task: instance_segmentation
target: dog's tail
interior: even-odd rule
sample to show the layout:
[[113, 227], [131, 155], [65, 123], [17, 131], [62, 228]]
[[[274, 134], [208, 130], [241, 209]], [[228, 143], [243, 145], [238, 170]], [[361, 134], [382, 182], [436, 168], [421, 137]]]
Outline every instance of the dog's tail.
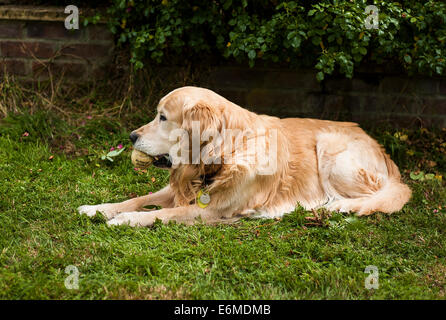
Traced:
[[358, 211], [358, 215], [368, 215], [374, 212], [378, 211], [386, 213], [392, 213], [401, 210], [404, 205], [409, 201], [412, 192], [408, 186], [400, 181], [400, 179], [396, 179], [392, 177], [390, 177], [381, 189], [374, 193], [368, 197], [364, 197], [356, 199], [356, 200], [360, 201]]
[[388, 171], [388, 176], [379, 189], [369, 195], [369, 196], [357, 199], [361, 202], [358, 209], [358, 215], [367, 215], [377, 211], [388, 213], [392, 213], [401, 210], [404, 205], [410, 200], [412, 192], [409, 187], [401, 181], [401, 176], [398, 168], [396, 165], [385, 152], [383, 149], [382, 153], [384, 157]]

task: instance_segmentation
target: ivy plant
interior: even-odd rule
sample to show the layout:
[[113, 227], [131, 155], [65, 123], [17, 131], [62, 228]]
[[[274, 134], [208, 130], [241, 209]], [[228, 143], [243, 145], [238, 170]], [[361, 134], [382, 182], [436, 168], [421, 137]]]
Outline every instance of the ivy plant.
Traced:
[[293, 67], [312, 66], [317, 70], [317, 79], [321, 80], [335, 72], [351, 79], [355, 69], [363, 64], [391, 64], [411, 74], [445, 75], [446, 63], [446, 5], [444, 1], [422, 0], [401, 0], [397, 2], [382, 0], [372, 1], [378, 10], [378, 29], [368, 29], [365, 23], [369, 15], [365, 9], [370, 3], [365, 0], [327, 0], [311, 1], [243, 0], [186, 1], [176, 0], [110, 0], [111, 4], [106, 11], [110, 27], [121, 45], [128, 45], [131, 50], [131, 62], [138, 68], [142, 68], [146, 62], [167, 63], [196, 59], [208, 54], [247, 63], [251, 66], [262, 60]]

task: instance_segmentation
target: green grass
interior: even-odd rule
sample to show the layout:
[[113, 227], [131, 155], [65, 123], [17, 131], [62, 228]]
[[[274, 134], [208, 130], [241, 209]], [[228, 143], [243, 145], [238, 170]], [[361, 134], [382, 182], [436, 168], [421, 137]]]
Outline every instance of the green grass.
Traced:
[[[121, 201], [133, 196], [155, 192], [168, 182], [166, 171], [151, 169], [147, 172], [137, 172], [131, 167], [128, 149], [113, 163], [101, 162], [100, 155], [122, 142], [126, 147], [128, 130], [119, 126], [119, 122], [105, 118], [87, 120], [84, 125], [72, 126], [46, 113], [8, 117], [0, 127], [0, 298], [5, 299], [246, 299], [445, 299], [446, 269], [446, 191], [443, 183], [437, 180], [411, 181], [409, 171], [423, 169], [426, 153], [414, 143], [403, 148], [415, 150], [414, 160], [404, 165], [404, 178], [415, 192], [412, 200], [401, 212], [391, 215], [377, 214], [363, 218], [335, 213], [314, 227], [306, 217], [312, 214], [299, 209], [280, 220], [245, 219], [233, 225], [207, 226], [203, 225], [187, 226], [176, 224], [163, 225], [157, 222], [153, 228], [108, 227], [100, 216], [93, 219], [76, 214], [78, 205]], [[379, 289], [369, 290], [364, 288], [365, 268], [370, 264], [379, 268]], [[64, 287], [65, 267], [75, 265], [80, 273], [78, 290], [69, 290]], [[437, 162], [432, 171], [444, 175], [444, 164], [435, 150]], [[400, 143], [392, 140], [396, 147], [401, 149]], [[390, 132], [386, 137], [393, 140]]]

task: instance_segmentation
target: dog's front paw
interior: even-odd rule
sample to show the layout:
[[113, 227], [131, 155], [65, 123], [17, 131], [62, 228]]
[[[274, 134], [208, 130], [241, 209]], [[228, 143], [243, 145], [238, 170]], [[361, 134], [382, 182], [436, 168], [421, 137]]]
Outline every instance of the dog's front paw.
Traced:
[[106, 203], [105, 204], [95, 205], [84, 205], [77, 208], [77, 210], [80, 214], [84, 214], [90, 217], [91, 217], [95, 216], [97, 212], [99, 212], [103, 214], [107, 219], [110, 219], [117, 215], [119, 212], [114, 204], [110, 204]]
[[112, 219], [107, 222], [108, 225], [128, 225], [133, 227], [140, 226], [140, 227], [145, 226], [152, 226], [156, 219], [154, 215], [148, 212], [125, 212], [116, 216]]
[[95, 216], [98, 210], [96, 205], [83, 205], [79, 207], [78, 206], [77, 210], [79, 213], [80, 214], [84, 214], [90, 217], [91, 217]]

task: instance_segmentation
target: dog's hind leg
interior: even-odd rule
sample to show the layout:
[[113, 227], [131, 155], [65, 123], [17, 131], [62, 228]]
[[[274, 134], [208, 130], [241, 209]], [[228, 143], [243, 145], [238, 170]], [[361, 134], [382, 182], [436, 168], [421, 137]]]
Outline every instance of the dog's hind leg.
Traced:
[[317, 145], [318, 165], [320, 180], [325, 192], [331, 201], [324, 206], [329, 209], [346, 212], [356, 212], [360, 215], [367, 215], [379, 211], [387, 213], [398, 212], [410, 198], [411, 192], [409, 188], [400, 181], [400, 175], [397, 167], [390, 158], [377, 143], [360, 130], [351, 134], [347, 134], [343, 132], [330, 132], [319, 135]]
[[85, 214], [91, 217], [92, 216], [96, 215], [97, 212], [101, 212], [107, 219], [111, 219], [120, 213], [125, 212], [135, 211], [142, 210], [146, 206], [153, 205], [160, 206], [164, 208], [169, 208], [174, 206], [174, 195], [169, 185], [156, 193], [127, 200], [123, 202], [117, 203], [107, 203], [96, 205], [85, 205], [81, 206], [77, 209], [80, 214]]

